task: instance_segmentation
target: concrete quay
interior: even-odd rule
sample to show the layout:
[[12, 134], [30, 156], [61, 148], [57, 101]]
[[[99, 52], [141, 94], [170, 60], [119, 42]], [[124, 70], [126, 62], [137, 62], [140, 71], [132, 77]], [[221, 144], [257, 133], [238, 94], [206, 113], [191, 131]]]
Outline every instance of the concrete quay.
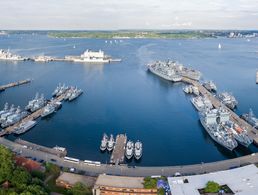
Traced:
[[159, 166], [151, 167], [129, 167], [125, 165], [120, 165], [102, 164], [99, 166], [90, 165], [86, 164], [82, 161], [78, 163], [64, 161], [64, 159], [56, 155], [48, 153], [28, 147], [24, 147], [23, 145], [13, 142], [2, 137], [0, 137], [0, 143], [19, 155], [32, 158], [36, 158], [38, 160], [43, 160], [47, 162], [51, 162], [61, 167], [74, 168], [81, 171], [84, 171], [86, 175], [96, 176], [103, 173], [111, 175], [129, 176], [140, 177], [150, 176], [155, 175], [172, 176], [176, 173], [180, 173], [182, 175], [192, 175], [213, 172], [230, 169], [251, 164], [258, 164], [258, 153], [232, 159], [214, 162], [208, 163], [203, 163], [191, 165], [175, 166], [165, 166], [157, 167]]
[[26, 84], [31, 82], [31, 79], [25, 79], [27, 80], [23, 80], [15, 82], [14, 82], [4, 85], [0, 86], [0, 92], [6, 90], [4, 89], [10, 88], [21, 85]]
[[237, 124], [241, 127], [246, 129], [248, 133], [248, 136], [253, 139], [253, 143], [258, 146], [258, 131], [254, 128], [251, 125], [241, 118], [234, 112], [223, 104], [210, 92], [205, 88], [198, 82], [190, 79], [188, 78], [183, 77], [182, 80], [183, 82], [194, 85], [194, 86], [198, 87], [200, 93], [203, 95], [207, 96], [215, 108], [218, 108], [222, 106], [222, 107], [226, 109], [230, 112], [231, 120]]
[[36, 150], [51, 154], [61, 157], [65, 157], [67, 155], [67, 151], [66, 150], [62, 151], [56, 149], [43, 146], [36, 144], [23, 140], [19, 138], [15, 140], [15, 143], [17, 143], [33, 150]]

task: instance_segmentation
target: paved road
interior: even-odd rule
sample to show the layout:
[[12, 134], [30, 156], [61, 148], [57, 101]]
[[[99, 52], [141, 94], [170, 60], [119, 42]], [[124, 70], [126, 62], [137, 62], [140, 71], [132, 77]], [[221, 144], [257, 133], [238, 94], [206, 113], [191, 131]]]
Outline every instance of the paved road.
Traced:
[[[258, 153], [237, 158], [228, 160], [220, 161], [209, 163], [196, 164], [192, 165], [176, 166], [152, 167], [129, 167], [125, 165], [111, 165], [101, 164], [101, 166], [93, 166], [84, 164], [82, 160], [78, 163], [73, 163], [64, 161], [64, 159], [52, 154], [47, 153], [28, 148], [25, 148], [21, 145], [1, 137], [0, 140], [0, 144], [4, 145], [13, 151], [23, 156], [29, 156], [38, 160], [43, 160], [47, 162], [51, 162], [60, 166], [70, 168], [72, 167], [85, 172], [87, 175], [96, 176], [99, 174], [104, 173], [112, 175], [133, 176], [147, 176], [158, 175], [171, 176], [178, 172], [184, 175], [195, 174], [200, 174], [202, 173], [219, 171], [246, 165], [249, 164], [258, 163]], [[51, 161], [53, 158], [55, 162]]]

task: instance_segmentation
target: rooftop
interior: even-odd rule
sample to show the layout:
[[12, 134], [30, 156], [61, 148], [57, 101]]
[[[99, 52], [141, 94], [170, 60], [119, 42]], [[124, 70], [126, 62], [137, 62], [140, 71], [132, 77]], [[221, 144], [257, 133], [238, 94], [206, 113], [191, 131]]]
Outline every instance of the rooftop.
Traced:
[[69, 184], [73, 186], [75, 184], [78, 182], [79, 182], [89, 187], [93, 186], [95, 182], [95, 178], [94, 177], [90, 177], [77, 174], [70, 173], [66, 172], [62, 172], [59, 177], [58, 177], [56, 181], [59, 182], [64, 182]]
[[131, 177], [117, 176], [113, 176], [101, 174], [97, 179], [95, 186], [100, 186], [111, 187], [122, 188], [126, 187], [127, 188], [134, 188], [132, 189], [140, 188], [144, 188], [143, 183], [143, 177]]
[[[256, 195], [258, 190], [258, 168], [254, 165], [250, 165], [242, 167], [233, 169], [200, 175], [189, 176], [175, 177], [169, 177], [168, 180], [172, 194], [183, 195], [200, 195], [198, 189], [205, 188], [207, 181], [214, 181], [221, 185], [226, 184], [235, 194], [242, 195]], [[184, 183], [183, 179], [187, 179], [189, 183]]]
[[35, 161], [28, 159], [24, 158], [26, 157], [16, 156], [15, 159], [16, 164], [19, 166], [21, 166], [25, 168], [29, 171], [36, 170], [42, 170], [41, 164]]

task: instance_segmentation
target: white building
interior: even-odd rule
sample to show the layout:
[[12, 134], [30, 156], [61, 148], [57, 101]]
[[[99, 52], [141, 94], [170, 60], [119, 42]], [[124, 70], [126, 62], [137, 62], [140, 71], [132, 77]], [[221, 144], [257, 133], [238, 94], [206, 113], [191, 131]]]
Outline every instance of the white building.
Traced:
[[[168, 180], [172, 195], [200, 195], [198, 189], [203, 189], [208, 181], [213, 181], [221, 185], [226, 185], [237, 195], [258, 195], [258, 168], [254, 165], [249, 165], [242, 167], [233, 169], [200, 175], [189, 176], [173, 177], [169, 177]], [[185, 179], [187, 179], [188, 183], [184, 183]]]

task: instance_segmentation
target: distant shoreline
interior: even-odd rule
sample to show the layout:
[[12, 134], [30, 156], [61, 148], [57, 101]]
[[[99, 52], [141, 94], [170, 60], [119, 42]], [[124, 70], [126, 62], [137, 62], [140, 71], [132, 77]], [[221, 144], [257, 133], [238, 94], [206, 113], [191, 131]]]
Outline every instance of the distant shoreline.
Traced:
[[54, 38], [86, 38], [107, 39], [191, 39], [208, 38], [212, 38], [209, 34], [197, 32], [165, 32], [145, 31], [139, 31], [135, 32], [131, 31], [125, 32], [124, 31], [118, 32], [117, 31], [111, 32], [88, 32], [84, 31], [86, 32], [48, 32], [48, 36]]
[[3, 30], [0, 31], [2, 35], [23, 34], [30, 34], [34, 35], [39, 34], [46, 35], [51, 38], [69, 38], [76, 39], [74, 38], [97, 39], [202, 39], [207, 38], [205, 39], [216, 38], [246, 38], [246, 39], [258, 37], [258, 30], [125, 30], [103, 31], [91, 31], [83, 30], [79, 31], [73, 30], [65, 30], [61, 31], [57, 30], [52, 30], [46, 31], [38, 30], [32, 31], [34, 30]]

